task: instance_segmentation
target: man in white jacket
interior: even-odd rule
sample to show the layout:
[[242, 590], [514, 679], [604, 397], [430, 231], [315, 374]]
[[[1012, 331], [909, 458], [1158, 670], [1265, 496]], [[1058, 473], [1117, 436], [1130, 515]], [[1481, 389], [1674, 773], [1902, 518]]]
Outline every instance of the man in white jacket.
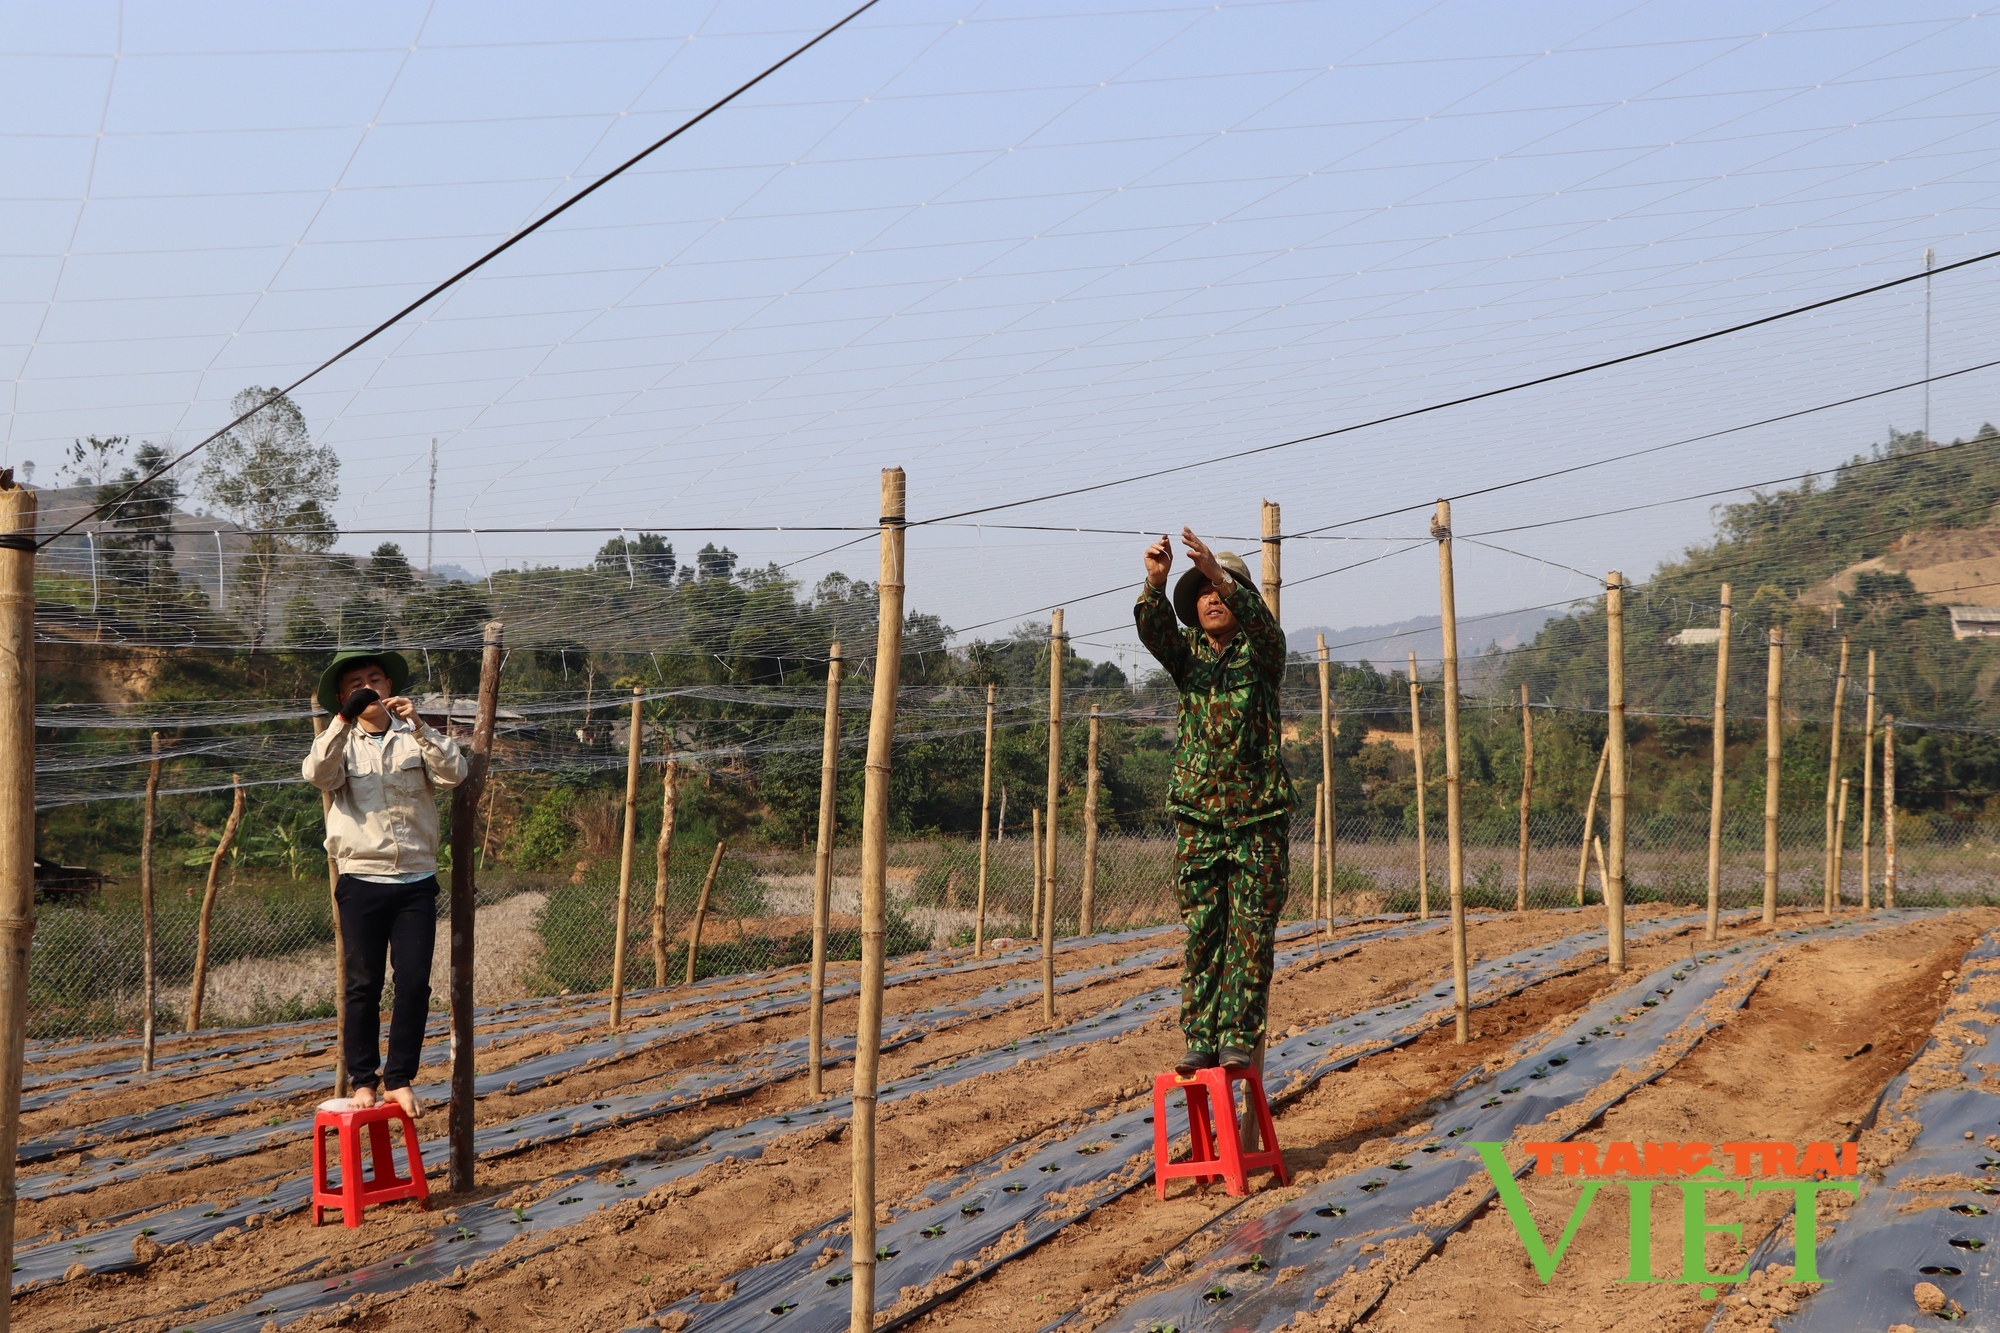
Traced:
[[410, 1086], [417, 1069], [429, 1007], [429, 976], [435, 941], [439, 822], [435, 792], [457, 786], [469, 768], [455, 741], [425, 724], [403, 694], [410, 672], [400, 653], [341, 652], [321, 676], [317, 701], [333, 717], [302, 765], [305, 779], [332, 797], [326, 812], [326, 849], [340, 872], [334, 894], [346, 953], [342, 992], [346, 1034], [343, 1058], [357, 1105], [377, 1103], [380, 1009], [386, 964], [393, 963], [396, 990], [385, 1062], [380, 1072], [381, 1095], [400, 1103], [413, 1118], [421, 1111]]

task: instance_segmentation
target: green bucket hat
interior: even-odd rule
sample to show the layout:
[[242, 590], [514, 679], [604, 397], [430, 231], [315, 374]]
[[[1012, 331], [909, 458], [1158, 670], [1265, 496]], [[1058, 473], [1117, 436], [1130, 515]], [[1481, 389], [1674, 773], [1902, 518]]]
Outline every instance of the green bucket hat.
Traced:
[[[1182, 623], [1191, 628], [1200, 628], [1196, 612], [1199, 596], [1208, 584], [1207, 578], [1196, 569], [1189, 569], [1181, 575], [1174, 588], [1172, 603]], [[1219, 551], [1214, 553], [1216, 561], [1238, 583], [1255, 591], [1257, 586], [1242, 558], [1233, 552]]]
[[410, 676], [410, 669], [404, 657], [397, 652], [378, 650], [338, 651], [320, 677], [316, 697], [321, 708], [330, 715], [340, 711], [337, 689], [341, 674], [357, 665], [371, 662], [381, 667], [390, 679], [392, 694], [402, 695]]

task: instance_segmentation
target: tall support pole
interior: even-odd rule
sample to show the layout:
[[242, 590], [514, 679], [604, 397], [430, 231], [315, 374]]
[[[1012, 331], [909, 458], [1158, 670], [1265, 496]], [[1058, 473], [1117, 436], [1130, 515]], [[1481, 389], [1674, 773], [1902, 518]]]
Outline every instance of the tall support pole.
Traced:
[[[345, 964], [344, 933], [341, 923], [337, 893], [340, 872], [332, 853], [327, 853], [326, 862], [334, 948], [333, 967], [333, 988], [336, 1028], [332, 1057], [334, 1072], [334, 1092], [336, 1097], [346, 1097], [349, 1091], [348, 1077], [344, 1055], [346, 1042], [346, 1016], [344, 993], [346, 973]], [[311, 719], [315, 736], [322, 734], [329, 721], [327, 714], [315, 713]], [[321, 791], [320, 796], [323, 818], [330, 809], [333, 801], [332, 793]]]
[[1092, 703], [1088, 731], [1086, 785], [1084, 805], [1084, 863], [1080, 904], [1079, 935], [1088, 936], [1094, 933], [1094, 896], [1096, 883], [1099, 829], [1098, 816], [1100, 793], [1100, 707]]
[[1427, 845], [1427, 823], [1425, 809], [1426, 780], [1420, 709], [1421, 685], [1419, 681], [1414, 651], [1409, 653], [1408, 678], [1410, 697], [1417, 824], [1418, 892], [1419, 920], [1427, 920], [1429, 911]]
[[1840, 783], [1834, 852], [1834, 875], [1837, 895], [1842, 876], [1845, 835], [1850, 788], [1850, 779], [1843, 777]]
[[1726, 706], [1732, 611], [1732, 585], [1724, 582], [1721, 586], [1718, 649], [1712, 720], [1711, 786], [1708, 840], [1708, 890], [1705, 941], [1711, 944], [1717, 942], [1719, 926], [1719, 903], [1726, 739]]
[[476, 848], [479, 842], [478, 811], [490, 764], [502, 660], [503, 623], [491, 620], [483, 626], [483, 647], [475, 718], [466, 779], [453, 789], [449, 967], [450, 1046], [449, 1183], [454, 1194], [472, 1190], [475, 1184], [475, 1108], [474, 967], [476, 952]]
[[632, 691], [627, 781], [624, 806], [620, 874], [615, 927], [613, 969], [608, 1030], [615, 1033], [622, 1027], [631, 883], [636, 842], [643, 719], [642, 710], [643, 688], [635, 686]]
[[1875, 777], [1876, 687], [1876, 651], [1870, 648], [1868, 655], [1863, 752], [1864, 766], [1861, 812], [1860, 863], [1861, 904], [1864, 910], [1870, 909], [1872, 886], [1871, 841]]
[[1319, 920], [1321, 901], [1321, 824], [1324, 812], [1324, 785], [1317, 782], [1313, 784], [1313, 817], [1312, 821], [1313, 841], [1311, 868], [1312, 876], [1312, 914], [1315, 921]]
[[[1576, 904], [1579, 908], [1585, 905], [1586, 893], [1587, 868], [1593, 842], [1596, 812], [1609, 757], [1609, 739], [1600, 751], [1600, 756], [1587, 805], [1577, 875]], [[1603, 872], [1601, 852], [1599, 862], [1601, 887], [1608, 888], [1608, 881]]]
[[1030, 924], [1030, 939], [1040, 939], [1041, 907], [1043, 887], [1045, 883], [1044, 866], [1045, 846], [1042, 833], [1041, 814], [1039, 807], [1031, 807], [1030, 834], [1031, 875], [1033, 887], [1033, 899]]
[[1823, 913], [1829, 921], [1839, 900], [1839, 881], [1836, 867], [1838, 856], [1836, 803], [1841, 746], [1843, 708], [1848, 679], [1850, 644], [1848, 637], [1843, 635], [1831, 719], [1831, 736], [1826, 790]]
[[212, 913], [219, 892], [221, 871], [243, 819], [247, 794], [238, 774], [232, 774], [233, 799], [232, 808], [210, 863], [198, 920], [197, 941], [186, 1026], [188, 1033], [198, 1032], [201, 1022], [207, 976]]
[[152, 758], [148, 767], [143, 818], [140, 866], [140, 881], [143, 945], [142, 1071], [151, 1072], [154, 1067], [156, 1043], [157, 980], [156, 973], [156, 937], [153, 852], [158, 792], [161, 774], [161, 736], [156, 730], [151, 737]]
[[1438, 540], [1443, 654], [1443, 699], [1450, 914], [1455, 1003], [1456, 1040], [1461, 1044], [1469, 1043], [1469, 970], [1466, 941], [1459, 718], [1459, 673], [1450, 508], [1448, 501], [1438, 500], [1431, 533]]
[[1779, 824], [1782, 734], [1782, 686], [1783, 654], [1782, 632], [1773, 626], [1768, 632], [1767, 704], [1763, 922], [1767, 925], [1775, 924], [1779, 873]]
[[862, 843], [862, 965], [853, 1085], [852, 1136], [851, 1273], [850, 1333], [873, 1333], [876, 1269], [876, 1111], [882, 1016], [886, 893], [886, 841], [890, 775], [902, 646], [905, 554], [905, 475], [899, 467], [882, 472], [878, 640], [864, 791]]
[[1280, 605], [1282, 583], [1281, 566], [1281, 539], [1280, 504], [1266, 500], [1262, 502], [1260, 578], [1262, 597], [1270, 611], [1274, 621], [1282, 624]]
[[1526, 911], [1530, 830], [1530, 812], [1533, 784], [1534, 760], [1532, 715], [1527, 684], [1520, 686], [1523, 746], [1523, 769], [1519, 816], [1519, 838], [1516, 911]]
[[651, 926], [655, 987], [664, 987], [668, 984], [667, 905], [671, 852], [677, 824], [678, 760], [670, 755], [664, 768], [662, 780], [662, 825], [656, 844], [655, 884]]
[[[14, 483], [11, 470], [0, 471], [0, 756], [5, 756], [5, 785], [0, 787], [0, 1247], [0, 1272], [12, 1272], [16, 1208], [16, 1176], [31, 940], [35, 923], [33, 887], [35, 742], [33, 716], [35, 695], [34, 602], [34, 536], [37, 526], [37, 495]], [[0, 1301], [0, 1333], [8, 1327], [7, 1302]]]
[[1894, 715], [1885, 715], [1883, 722], [1882, 797], [1884, 844], [1884, 882], [1883, 907], [1892, 910], [1896, 905], [1896, 864], [1895, 821], [1896, 809], [1894, 731]]
[[989, 833], [992, 804], [993, 746], [996, 686], [990, 682], [987, 687], [985, 722], [977, 902], [973, 954], [975, 958], [983, 957], [983, 936], [988, 884], [990, 842]]
[[841, 731], [839, 704], [843, 667], [839, 640], [834, 640], [830, 648], [823, 732], [821, 784], [814, 874], [810, 1012], [809, 1017], [809, 1095], [816, 1101], [823, 1095], [822, 1079], [823, 1021], [827, 939], [837, 807], [838, 759]]
[[1044, 1022], [1054, 1019], [1053, 958], [1054, 921], [1058, 876], [1059, 785], [1062, 717], [1062, 688], [1064, 645], [1064, 611], [1058, 608], [1051, 617], [1048, 756], [1045, 833], [1044, 882], [1041, 924]]
[[1623, 581], [1620, 572], [1607, 573], [1608, 708], [1607, 773], [1609, 778], [1608, 849], [1605, 890], [1609, 939], [1609, 972], [1619, 974], [1625, 969], [1625, 879], [1627, 772], [1625, 707]]
[[1334, 822], [1333, 747], [1335, 736], [1330, 705], [1331, 666], [1324, 633], [1317, 636], [1317, 655], [1321, 748], [1321, 816], [1317, 822], [1319, 842], [1324, 849], [1323, 861], [1324, 905], [1327, 934], [1331, 931], [1331, 900], [1334, 892], [1337, 831]]

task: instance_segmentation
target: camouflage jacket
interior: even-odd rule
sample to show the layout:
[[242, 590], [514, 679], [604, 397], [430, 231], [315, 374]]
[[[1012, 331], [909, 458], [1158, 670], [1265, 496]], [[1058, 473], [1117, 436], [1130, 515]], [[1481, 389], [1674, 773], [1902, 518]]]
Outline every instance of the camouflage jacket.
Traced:
[[1144, 583], [1134, 611], [1138, 635], [1179, 689], [1178, 735], [1169, 804], [1176, 813], [1201, 823], [1231, 828], [1287, 814], [1298, 801], [1281, 754], [1280, 688], [1287, 657], [1286, 639], [1260, 596], [1239, 581], [1225, 600], [1240, 622], [1239, 634], [1219, 653], [1201, 631], [1180, 626], [1166, 593]]

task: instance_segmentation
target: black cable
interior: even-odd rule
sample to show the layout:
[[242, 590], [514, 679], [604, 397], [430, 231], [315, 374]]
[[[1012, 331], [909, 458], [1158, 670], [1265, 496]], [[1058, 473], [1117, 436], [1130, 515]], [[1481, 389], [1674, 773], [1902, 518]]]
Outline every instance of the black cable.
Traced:
[[402, 319], [534, 233], [619, 176], [712, 115], [880, 2], [866, 0], [856, 9], [768, 67], [506, 239], [312, 369], [114, 497], [36, 545], [37, 551], [83, 524], [103, 510], [117, 505], [278, 399], [284, 397], [401, 321]]
[[909, 526], [923, 526], [1085, 494], [1250, 457], [1420, 416], [1597, 371], [1713, 340], [2000, 257], [2000, 249], [1959, 261], [1698, 335], [1586, 365], [1268, 445], [1208, 457], [1192, 462], [1101, 483], [910, 522]]

